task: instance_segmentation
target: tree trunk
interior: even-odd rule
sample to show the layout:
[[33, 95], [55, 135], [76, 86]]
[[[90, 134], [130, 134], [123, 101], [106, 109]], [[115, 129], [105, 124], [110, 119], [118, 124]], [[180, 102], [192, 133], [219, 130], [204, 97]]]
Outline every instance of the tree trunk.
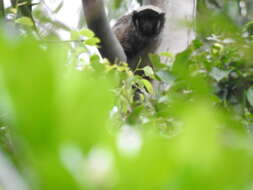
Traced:
[[111, 63], [114, 63], [118, 61], [125, 61], [127, 60], [124, 52], [122, 47], [111, 29], [111, 28], [106, 17], [106, 12], [104, 6], [104, 1], [102, 0], [82, 0], [83, 8], [85, 15], [88, 27], [100, 38], [101, 42], [99, 50], [102, 56], [108, 58]]
[[197, 4], [196, 0], [145, 0], [142, 2], [146, 5], [151, 4], [157, 6], [163, 10], [166, 14], [166, 21], [164, 29], [161, 35], [161, 41], [159, 45], [155, 51], [156, 53], [163, 52], [170, 52], [174, 54], [181, 52], [186, 49], [193, 39], [194, 37], [194, 32], [192, 27], [191, 27], [196, 15], [196, 4]]

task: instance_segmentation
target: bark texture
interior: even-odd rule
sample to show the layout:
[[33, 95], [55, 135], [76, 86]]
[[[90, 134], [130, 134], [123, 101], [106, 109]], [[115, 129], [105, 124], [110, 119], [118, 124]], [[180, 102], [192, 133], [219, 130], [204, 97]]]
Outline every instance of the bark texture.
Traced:
[[113, 63], [116, 61], [126, 61], [126, 57], [122, 47], [116, 37], [112, 31], [112, 30], [107, 19], [104, 7], [104, 3], [103, 0], [82, 0], [84, 13], [85, 13], [85, 17], [89, 28], [94, 31], [96, 35], [100, 38], [101, 42], [99, 50], [102, 56], [108, 58], [111, 63]]
[[197, 0], [145, 0], [142, 2], [146, 5], [151, 4], [157, 6], [163, 10], [166, 14], [166, 20], [164, 29], [161, 35], [161, 41], [159, 45], [154, 52], [160, 53], [158, 52], [170, 52], [176, 54], [185, 50], [194, 38], [194, 32], [193, 28], [189, 26], [193, 23], [196, 13], [196, 6]]

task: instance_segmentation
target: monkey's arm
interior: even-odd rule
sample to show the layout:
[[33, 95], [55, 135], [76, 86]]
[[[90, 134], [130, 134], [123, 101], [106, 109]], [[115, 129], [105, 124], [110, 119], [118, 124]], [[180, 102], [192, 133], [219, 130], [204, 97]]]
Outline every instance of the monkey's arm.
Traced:
[[93, 30], [96, 35], [96, 36], [100, 38], [101, 42], [99, 50], [102, 56], [109, 59], [110, 62], [113, 63], [117, 60], [126, 62], [127, 61], [126, 56], [124, 52], [122, 47], [112, 31], [112, 30], [108, 22], [105, 12], [103, 0], [82, 0], [83, 6], [83, 8], [88, 26], [91, 30]]
[[[113, 31], [120, 43], [126, 55], [128, 61], [131, 57], [132, 59], [133, 54], [136, 54], [137, 52], [133, 47], [132, 43], [137, 43], [138, 45], [138, 40], [137, 42], [134, 36], [133, 26], [131, 26], [131, 22], [132, 14], [128, 14], [128, 15], [123, 16], [119, 19], [117, 21], [113, 27]], [[133, 41], [135, 42], [131, 42], [131, 40]], [[133, 38], [135, 39], [130, 39]]]

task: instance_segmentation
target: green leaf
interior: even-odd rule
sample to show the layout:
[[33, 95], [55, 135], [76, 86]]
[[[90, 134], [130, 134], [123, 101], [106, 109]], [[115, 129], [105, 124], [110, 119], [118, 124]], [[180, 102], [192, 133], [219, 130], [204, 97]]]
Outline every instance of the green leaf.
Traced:
[[96, 37], [89, 39], [84, 42], [84, 44], [88, 45], [93, 46], [97, 45], [100, 41], [100, 39]]
[[86, 28], [84, 29], [79, 32], [80, 34], [81, 35], [89, 38], [93, 38], [95, 36], [94, 32]]
[[222, 44], [218, 43], [216, 43], [213, 45], [212, 52], [213, 54], [217, 54], [221, 52], [221, 50], [222, 52], [224, 48]]
[[231, 71], [228, 71], [222, 70], [216, 67], [215, 66], [209, 74], [212, 78], [213, 78], [218, 82], [225, 78], [227, 78], [230, 72]]
[[175, 81], [175, 77], [167, 71], [164, 71], [162, 70], [156, 73], [157, 76], [161, 81], [166, 83], [169, 84], [173, 83]]
[[155, 54], [149, 54], [149, 58], [151, 62], [154, 67], [154, 68], [160, 70], [158, 69], [162, 69], [166, 67], [168, 67], [164, 64], [162, 64], [160, 59], [159, 55]]
[[11, 13], [16, 14], [17, 14], [17, 9], [15, 8], [11, 8], [9, 9]]
[[86, 47], [78, 47], [75, 49], [76, 53], [80, 54], [81, 53], [86, 53], [87, 51]]
[[92, 55], [90, 58], [90, 62], [93, 63], [101, 62], [100, 61], [100, 59], [98, 55]]
[[142, 79], [141, 81], [144, 86], [149, 93], [153, 94], [154, 91], [153, 88], [152, 84], [150, 83], [151, 82], [145, 79]]
[[154, 77], [154, 73], [153, 69], [149, 66], [147, 66], [143, 68], [143, 70], [145, 74], [145, 76], [147, 76], [153, 78]]
[[31, 18], [27, 17], [22, 17], [17, 19], [16, 18], [15, 23], [21, 24], [26, 26], [31, 27], [33, 26], [33, 20], [32, 22]]
[[183, 78], [187, 78], [189, 75], [190, 74], [188, 66], [190, 65], [188, 64], [190, 60], [192, 52], [192, 49], [189, 48], [184, 51], [184, 52], [177, 54], [175, 61], [173, 64], [172, 70], [173, 72], [174, 73], [179, 76]]
[[78, 31], [71, 31], [71, 40], [80, 40], [80, 35]]
[[164, 56], [170, 59], [170, 63], [173, 63], [175, 60], [175, 55], [169, 52], [161, 52], [160, 55], [163, 56]]
[[105, 65], [101, 63], [100, 64], [100, 59], [98, 55], [92, 55], [90, 58], [90, 62], [92, 67], [98, 72], [103, 72], [105, 69]]
[[132, 125], [136, 123], [137, 123], [140, 118], [140, 114], [141, 114], [144, 108], [144, 106], [142, 105], [137, 106], [134, 110], [133, 108], [133, 110], [127, 119], [127, 121], [130, 122], [128, 123]]
[[253, 105], [253, 86], [252, 86], [247, 90], [247, 94], [246, 94], [248, 101], [252, 107]]
[[113, 7], [114, 9], [118, 9], [121, 5], [123, 1], [121, 0], [114, 0], [113, 3]]

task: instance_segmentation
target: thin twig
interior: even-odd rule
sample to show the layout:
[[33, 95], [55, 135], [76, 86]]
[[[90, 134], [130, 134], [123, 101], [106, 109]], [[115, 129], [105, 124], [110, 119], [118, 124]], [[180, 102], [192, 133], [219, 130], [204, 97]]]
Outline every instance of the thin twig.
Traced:
[[81, 43], [85, 40], [42, 40], [39, 42], [46, 43]]

